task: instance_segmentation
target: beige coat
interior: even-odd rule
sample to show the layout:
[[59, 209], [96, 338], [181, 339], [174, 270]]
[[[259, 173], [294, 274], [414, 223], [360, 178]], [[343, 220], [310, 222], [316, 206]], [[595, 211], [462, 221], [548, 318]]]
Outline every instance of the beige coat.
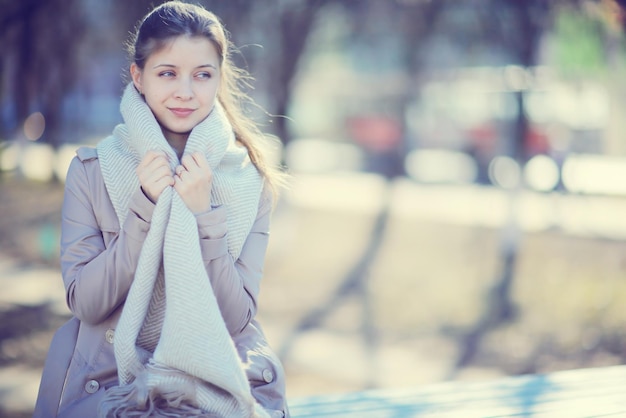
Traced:
[[[92, 148], [80, 148], [68, 171], [62, 212], [61, 267], [68, 305], [74, 316], [69, 322], [59, 329], [52, 340], [42, 377], [34, 418], [65, 417], [92, 417], [96, 415], [97, 406], [106, 389], [117, 384], [117, 372], [113, 349], [116, 325], [131, 283], [142, 245], [149, 229], [154, 206], [139, 188], [132, 197], [124, 225], [120, 226], [103, 181], [96, 150]], [[197, 217], [202, 255], [223, 317], [245, 367], [255, 398], [275, 417], [288, 416], [285, 394], [284, 372], [278, 359], [269, 347], [258, 323], [254, 320], [268, 239], [271, 205], [271, 197], [266, 190], [260, 204], [257, 217], [238, 259], [234, 261], [228, 252], [226, 236], [226, 208], [219, 207]]]

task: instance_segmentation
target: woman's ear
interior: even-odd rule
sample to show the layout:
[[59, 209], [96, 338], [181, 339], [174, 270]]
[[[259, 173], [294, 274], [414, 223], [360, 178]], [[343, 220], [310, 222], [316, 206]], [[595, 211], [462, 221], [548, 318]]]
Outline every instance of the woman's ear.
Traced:
[[140, 68], [134, 63], [132, 63], [130, 67], [130, 72], [133, 83], [135, 87], [139, 92], [141, 94], [143, 94], [143, 89], [142, 85], [141, 80], [142, 73]]

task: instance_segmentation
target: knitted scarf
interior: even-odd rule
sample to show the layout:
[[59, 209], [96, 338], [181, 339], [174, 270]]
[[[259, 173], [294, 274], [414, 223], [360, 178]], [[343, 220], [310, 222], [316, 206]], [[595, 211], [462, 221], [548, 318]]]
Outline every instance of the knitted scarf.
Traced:
[[[132, 284], [117, 326], [114, 349], [118, 370], [119, 386], [109, 389], [100, 405], [100, 417], [184, 416], [223, 417], [264, 417], [268, 414], [254, 401], [244, 369], [220, 312], [202, 258], [196, 219], [173, 188], [168, 186], [161, 194], [156, 204], [147, 236], [143, 244]], [[236, 260], [255, 219], [263, 184], [261, 177], [249, 159], [245, 148], [236, 145], [232, 128], [217, 101], [210, 115], [193, 129], [186, 144], [185, 153], [203, 152], [213, 172], [211, 204], [227, 206], [227, 238], [229, 253]], [[104, 181], [121, 226], [127, 216], [130, 197], [140, 186], [134, 170], [148, 150], [160, 150], [167, 153], [173, 171], [179, 163], [178, 157], [164, 137], [158, 123], [144, 100], [131, 83], [125, 89], [120, 108], [125, 123], [116, 127], [112, 135], [98, 144], [97, 149]]]

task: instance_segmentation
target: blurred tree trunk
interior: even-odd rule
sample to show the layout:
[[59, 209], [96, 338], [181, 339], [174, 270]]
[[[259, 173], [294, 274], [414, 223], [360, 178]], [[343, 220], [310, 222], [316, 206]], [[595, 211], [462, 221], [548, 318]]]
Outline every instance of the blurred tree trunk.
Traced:
[[[530, 85], [524, 84], [526, 72], [535, 65], [541, 39], [549, 23], [551, 9], [548, 0], [531, 0], [522, 2], [517, 0], [491, 0], [489, 5], [483, 9], [483, 24], [489, 39], [493, 39], [512, 54], [515, 64], [522, 68], [511, 73], [511, 85], [517, 106], [516, 118], [513, 122], [510, 152], [510, 156], [517, 161], [521, 170], [528, 157], [526, 150], [526, 142], [529, 133], [530, 125], [525, 109], [525, 94]], [[521, 177], [517, 186], [509, 192], [509, 216], [502, 230], [499, 248], [500, 272], [486, 296], [486, 305], [482, 315], [474, 326], [462, 339], [462, 345], [456, 361], [448, 377], [453, 378], [459, 370], [469, 364], [475, 355], [485, 334], [502, 323], [512, 319], [515, 313], [515, 307], [512, 298], [511, 290], [513, 285], [522, 236], [517, 217], [517, 207], [519, 194], [523, 187]]]
[[[546, 0], [536, 0], [521, 2], [514, 0], [499, 1], [501, 8], [506, 8], [500, 13], [501, 19], [496, 19], [500, 26], [495, 28], [497, 39], [501, 39], [505, 48], [511, 51], [521, 70], [513, 73], [512, 77], [520, 79], [511, 81], [511, 87], [514, 92], [517, 111], [513, 125], [510, 152], [510, 156], [517, 161], [521, 170], [528, 157], [526, 150], [526, 142], [529, 135], [530, 124], [525, 108], [526, 90], [531, 87], [524, 82], [527, 72], [535, 65], [540, 41], [546, 27], [545, 20], [549, 12], [549, 8]], [[511, 290], [521, 239], [515, 208], [511, 207], [509, 212], [508, 225], [505, 225], [500, 246], [501, 270], [500, 278], [495, 283], [489, 296], [487, 313], [489, 317], [487, 320], [492, 326], [512, 318], [514, 311], [514, 305], [511, 299]], [[517, 195], [523, 187], [521, 177], [519, 185], [513, 190], [509, 204], [514, 207], [517, 203]], [[513, 24], [513, 31], [506, 26]], [[512, 19], [504, 17], [509, 15]], [[495, 4], [493, 9], [497, 11]]]
[[28, 117], [31, 103], [36, 97], [37, 80], [34, 71], [33, 59], [34, 55], [32, 50], [34, 45], [32, 23], [33, 9], [29, 9], [24, 11], [19, 22], [16, 26], [16, 32], [19, 33], [18, 38], [23, 48], [16, 48], [17, 56], [15, 72], [21, 77], [21, 82], [13, 84], [14, 92], [14, 99], [18, 120], [22, 121]]
[[[521, 2], [517, 0], [492, 0], [504, 8], [503, 13], [510, 15], [512, 19], [497, 19], [501, 26], [495, 28], [505, 47], [511, 51], [524, 73], [520, 73], [520, 79], [524, 79], [523, 74], [537, 64], [537, 57], [541, 39], [548, 26], [548, 20], [550, 16], [550, 6], [548, 0], [534, 0]], [[494, 286], [491, 297], [489, 314], [496, 323], [513, 318], [514, 307], [511, 297], [511, 289], [521, 241], [521, 235], [516, 217], [516, 211], [513, 206], [510, 211], [509, 224], [504, 228], [500, 249], [502, 272], [500, 278]], [[521, 170], [529, 156], [527, 152], [527, 140], [529, 136], [530, 124], [525, 108], [525, 99], [527, 91], [531, 86], [522, 82], [519, 86], [514, 86], [517, 111], [513, 127], [511, 157], [517, 161]], [[521, 177], [519, 186], [513, 190], [510, 205], [515, 206], [517, 202], [517, 195], [523, 186]], [[497, 10], [495, 3], [493, 8]], [[513, 25], [512, 29], [507, 25]]]
[[2, 45], [1, 66], [4, 69], [0, 86], [10, 86], [8, 91], [0, 90], [0, 97], [8, 97], [10, 102], [14, 102], [14, 114], [18, 125], [12, 128], [12, 132], [5, 131], [0, 134], [10, 136], [15, 135], [21, 124], [32, 112], [39, 111], [45, 116], [46, 129], [42, 140], [56, 146], [62, 142], [60, 131], [60, 119], [62, 115], [62, 99], [75, 84], [79, 66], [78, 46], [85, 29], [85, 20], [82, 14], [81, 3], [77, 0], [34, 0], [17, 2], [9, 0], [0, 0], [0, 8], [3, 12], [0, 18], [0, 45]]
[[283, 2], [282, 11], [279, 16], [276, 25], [278, 32], [279, 52], [276, 60], [270, 68], [269, 93], [273, 99], [272, 107], [270, 111], [275, 117], [273, 121], [274, 132], [281, 140], [285, 146], [291, 141], [292, 137], [288, 124], [287, 116], [292, 97], [293, 86], [292, 84], [298, 70], [298, 64], [303, 54], [308, 39], [313, 27], [318, 11], [333, 0], [309, 0], [297, 2]]
[[[40, 2], [35, 0], [20, 2], [0, 1], [0, 9], [5, 10], [0, 20], [0, 45], [1, 51], [0, 60], [2, 68], [0, 83], [0, 97], [10, 97], [14, 105], [14, 112], [18, 121], [23, 121], [28, 116], [33, 87], [33, 77], [31, 60], [32, 52], [27, 46], [32, 45], [32, 33], [31, 24], [33, 12], [40, 6]], [[17, 127], [8, 128], [3, 126], [0, 136], [13, 136]], [[13, 76], [14, 80], [4, 80], [9, 76]], [[6, 86], [8, 90], [2, 90]]]

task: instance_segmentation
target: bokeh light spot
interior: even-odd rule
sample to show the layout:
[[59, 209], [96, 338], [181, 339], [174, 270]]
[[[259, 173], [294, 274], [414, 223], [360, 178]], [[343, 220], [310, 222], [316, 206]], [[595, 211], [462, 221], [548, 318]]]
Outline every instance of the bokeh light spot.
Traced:
[[38, 112], [34, 112], [25, 119], [23, 130], [26, 138], [31, 141], [36, 141], [41, 138], [45, 130], [45, 119], [42, 113]]
[[512, 158], [505, 156], [498, 156], [492, 160], [489, 166], [489, 178], [493, 184], [506, 189], [514, 189], [519, 183], [521, 175], [520, 165]]
[[548, 156], [544, 155], [536, 155], [528, 161], [524, 169], [524, 177], [527, 185], [533, 189], [539, 191], [548, 191], [552, 190], [557, 186], [560, 177], [559, 168], [554, 160]]
[[28, 146], [24, 148], [20, 163], [20, 168], [25, 177], [30, 180], [45, 182], [52, 181], [54, 174], [54, 169], [55, 151], [50, 145], [46, 144], [34, 143], [36, 144], [28, 144]]

